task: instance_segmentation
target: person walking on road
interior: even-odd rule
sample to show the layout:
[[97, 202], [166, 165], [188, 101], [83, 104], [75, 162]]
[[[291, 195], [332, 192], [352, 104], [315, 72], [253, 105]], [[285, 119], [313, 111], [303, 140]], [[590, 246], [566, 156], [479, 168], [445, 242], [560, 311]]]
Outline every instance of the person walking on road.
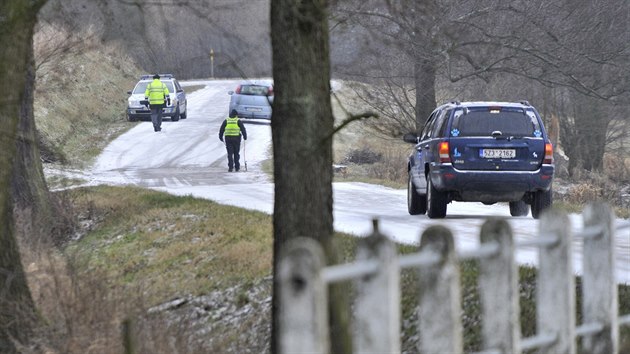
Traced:
[[228, 172], [232, 172], [234, 170], [238, 172], [240, 169], [240, 151], [241, 135], [244, 140], [247, 140], [247, 133], [242, 121], [238, 118], [236, 110], [232, 110], [229, 115], [229, 117], [224, 120], [219, 131], [219, 139], [225, 142], [227, 152], [228, 164]]
[[162, 111], [164, 107], [170, 92], [165, 84], [160, 81], [160, 77], [157, 73], [153, 77], [153, 81], [148, 84], [145, 93], [145, 98], [149, 100], [149, 102], [151, 113], [151, 119], [154, 127], [154, 131], [157, 132], [161, 131], [162, 117]]

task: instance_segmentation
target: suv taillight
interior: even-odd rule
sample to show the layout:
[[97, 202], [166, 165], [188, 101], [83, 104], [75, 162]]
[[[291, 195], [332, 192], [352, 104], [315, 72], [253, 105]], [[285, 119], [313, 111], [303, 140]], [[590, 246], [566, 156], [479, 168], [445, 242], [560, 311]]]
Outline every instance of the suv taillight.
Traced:
[[235, 91], [238, 95], [239, 94], [241, 93], [241, 85], [238, 85]]
[[273, 87], [269, 87], [268, 89], [267, 96], [274, 96]]
[[441, 142], [439, 145], [439, 154], [440, 162], [443, 163], [450, 163], [451, 161], [449, 153], [449, 143], [445, 141], [446, 142]]
[[553, 162], [553, 147], [551, 143], [546, 143], [545, 146], [545, 154], [543, 162], [543, 164], [552, 164]]

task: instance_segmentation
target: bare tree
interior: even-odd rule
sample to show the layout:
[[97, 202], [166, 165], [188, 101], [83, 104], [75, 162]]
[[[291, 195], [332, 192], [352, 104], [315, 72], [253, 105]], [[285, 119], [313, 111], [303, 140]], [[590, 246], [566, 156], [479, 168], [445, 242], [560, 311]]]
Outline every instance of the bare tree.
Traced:
[[[312, 237], [324, 246], [329, 263], [335, 263], [337, 259], [333, 243], [332, 186], [332, 153], [333, 119], [330, 95], [329, 40], [327, 20], [328, 16], [327, 1], [271, 0], [271, 32], [273, 55], [273, 72], [275, 96], [273, 106], [272, 135], [273, 143], [275, 196], [273, 224], [274, 228], [274, 276], [277, 268], [279, 251], [288, 240], [300, 236]], [[339, 286], [332, 286], [330, 291], [331, 353], [352, 353], [348, 322], [347, 292]], [[274, 280], [272, 343], [271, 352], [278, 353], [278, 308], [281, 303], [277, 281]]]
[[[372, 39], [385, 44], [380, 47], [396, 50], [408, 60], [406, 72], [413, 73], [413, 84], [403, 83], [397, 93], [385, 97], [406, 97], [405, 90], [415, 89], [416, 96], [414, 101], [417, 127], [421, 126], [435, 104], [430, 102], [440, 82], [447, 87], [454, 83], [475, 82], [469, 96], [461, 95], [458, 100], [479, 98], [484, 92], [491, 91], [496, 78], [514, 83], [514, 86], [528, 86], [537, 82], [539, 92], [545, 87], [564, 89], [577, 93], [569, 95], [572, 99], [572, 105], [587, 103], [585, 110], [571, 112], [572, 116], [561, 116], [563, 132], [575, 134], [566, 136], [565, 143], [574, 143], [572, 136], [588, 136], [593, 148], [585, 154], [581, 145], [566, 149], [573, 165], [590, 169], [601, 169], [611, 119], [605, 106], [618, 106], [629, 103], [630, 59], [630, 47], [628, 35], [629, 11], [619, 11], [628, 7], [620, 0], [603, 2], [558, 0], [514, 1], [481, 0], [447, 1], [375, 0], [370, 7], [353, 1], [339, 2], [340, 12], [346, 15], [342, 20], [368, 29]], [[400, 72], [379, 72], [378, 77], [401, 78]], [[557, 113], [560, 102], [549, 104]], [[403, 114], [407, 109], [390, 110]], [[504, 91], [500, 95], [505, 97], [509, 94]], [[596, 110], [594, 105], [604, 106]], [[408, 100], [399, 100], [405, 105]]]
[[619, 11], [625, 8], [624, 3], [615, 0], [602, 3], [587, 1], [559, 1], [542, 2], [535, 7], [530, 3], [509, 9], [522, 18], [524, 31], [518, 32], [511, 41], [499, 40], [496, 34], [488, 36], [489, 40], [512, 52], [514, 59], [509, 72], [552, 88], [556, 93], [556, 100], [549, 104], [551, 113], [560, 113], [561, 140], [569, 159], [569, 172], [573, 174], [577, 170], [602, 171], [604, 154], [607, 146], [614, 141], [611, 127], [622, 125], [623, 121], [615, 112], [624, 111], [630, 102], [629, 92], [630, 70], [630, 47], [628, 33], [629, 11]]

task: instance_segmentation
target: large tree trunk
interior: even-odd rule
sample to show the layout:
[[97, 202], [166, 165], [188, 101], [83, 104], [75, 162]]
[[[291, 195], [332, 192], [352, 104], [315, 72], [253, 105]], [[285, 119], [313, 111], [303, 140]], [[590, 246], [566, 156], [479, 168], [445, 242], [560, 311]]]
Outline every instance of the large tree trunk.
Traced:
[[606, 135], [611, 118], [611, 111], [604, 101], [595, 99], [578, 94], [573, 94], [570, 102], [572, 108], [567, 111], [570, 117], [566, 117], [560, 121], [563, 141], [568, 142], [563, 145], [565, 152], [569, 158], [569, 172], [572, 177], [578, 177], [581, 170], [594, 171], [601, 171], [603, 168], [603, 160], [606, 144]]
[[588, 98], [585, 100], [588, 104], [578, 104], [576, 108], [575, 124], [577, 135], [580, 140], [576, 141], [577, 149], [582, 150], [580, 154], [581, 158], [580, 165], [588, 171], [603, 171], [603, 158], [605, 150], [606, 140], [606, 135], [610, 119], [604, 102]]
[[[3, 48], [0, 52], [0, 82], [4, 83], [0, 88], [0, 177], [0, 353], [12, 353], [17, 352], [12, 340], [24, 342], [29, 339], [34, 312], [34, 307], [21, 262], [16, 236], [18, 230], [30, 229], [29, 225], [16, 225], [16, 215], [13, 210], [19, 210], [18, 201], [23, 205], [30, 203], [35, 204], [35, 200], [27, 198], [34, 197], [46, 189], [42, 179], [32, 184], [26, 181], [38, 172], [31, 172], [38, 167], [41, 172], [41, 162], [31, 160], [21, 161], [27, 155], [34, 158], [38, 155], [34, 149], [34, 137], [32, 109], [33, 68], [32, 34], [38, 11], [45, 1], [0, 0], [0, 42]], [[25, 178], [21, 183], [16, 177]]]
[[48, 188], [45, 181], [37, 139], [33, 107], [33, 97], [35, 81], [35, 66], [33, 56], [32, 46], [30, 46], [28, 55], [29, 61], [26, 70], [23, 74], [26, 78], [20, 111], [20, 116], [17, 129], [17, 135], [15, 139], [16, 148], [11, 185], [11, 190], [14, 216], [18, 241], [26, 243], [30, 246], [34, 246], [50, 240], [51, 232], [55, 225]]
[[[330, 98], [330, 75], [327, 0], [271, 0], [271, 33], [273, 56], [274, 97], [272, 127], [275, 193], [274, 216], [274, 275], [277, 267], [279, 251], [286, 241], [297, 236], [313, 237], [324, 247], [329, 265], [337, 261], [332, 243], [333, 227], [332, 204], [332, 143], [333, 119]], [[331, 352], [352, 353], [348, 324], [349, 310], [347, 306], [347, 292], [333, 285], [330, 293]], [[277, 281], [274, 280], [273, 319], [271, 353], [277, 352], [278, 307], [280, 303]]]
[[414, 72], [416, 96], [416, 103], [415, 107], [416, 119], [416, 132], [419, 134], [432, 111], [436, 108], [435, 85], [436, 72], [435, 65], [427, 60], [417, 59], [414, 68]]

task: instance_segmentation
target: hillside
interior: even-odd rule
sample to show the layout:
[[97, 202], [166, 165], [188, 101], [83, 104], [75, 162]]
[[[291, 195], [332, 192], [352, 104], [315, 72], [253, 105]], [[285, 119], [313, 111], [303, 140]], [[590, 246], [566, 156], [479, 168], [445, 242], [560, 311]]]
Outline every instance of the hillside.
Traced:
[[74, 32], [79, 36], [89, 32], [94, 33], [101, 44], [116, 44], [137, 65], [147, 71], [171, 72], [181, 79], [210, 77], [210, 49], [215, 53], [215, 75], [221, 77], [256, 76], [269, 75], [271, 58], [269, 41], [267, 15], [269, 5], [267, 1], [239, 1], [221, 0], [213, 1], [211, 7], [202, 2], [168, 3], [159, 4], [148, 2], [137, 2], [109, 1], [87, 2], [79, 0], [50, 0], [42, 11], [41, 20], [56, 28], [62, 28]]

